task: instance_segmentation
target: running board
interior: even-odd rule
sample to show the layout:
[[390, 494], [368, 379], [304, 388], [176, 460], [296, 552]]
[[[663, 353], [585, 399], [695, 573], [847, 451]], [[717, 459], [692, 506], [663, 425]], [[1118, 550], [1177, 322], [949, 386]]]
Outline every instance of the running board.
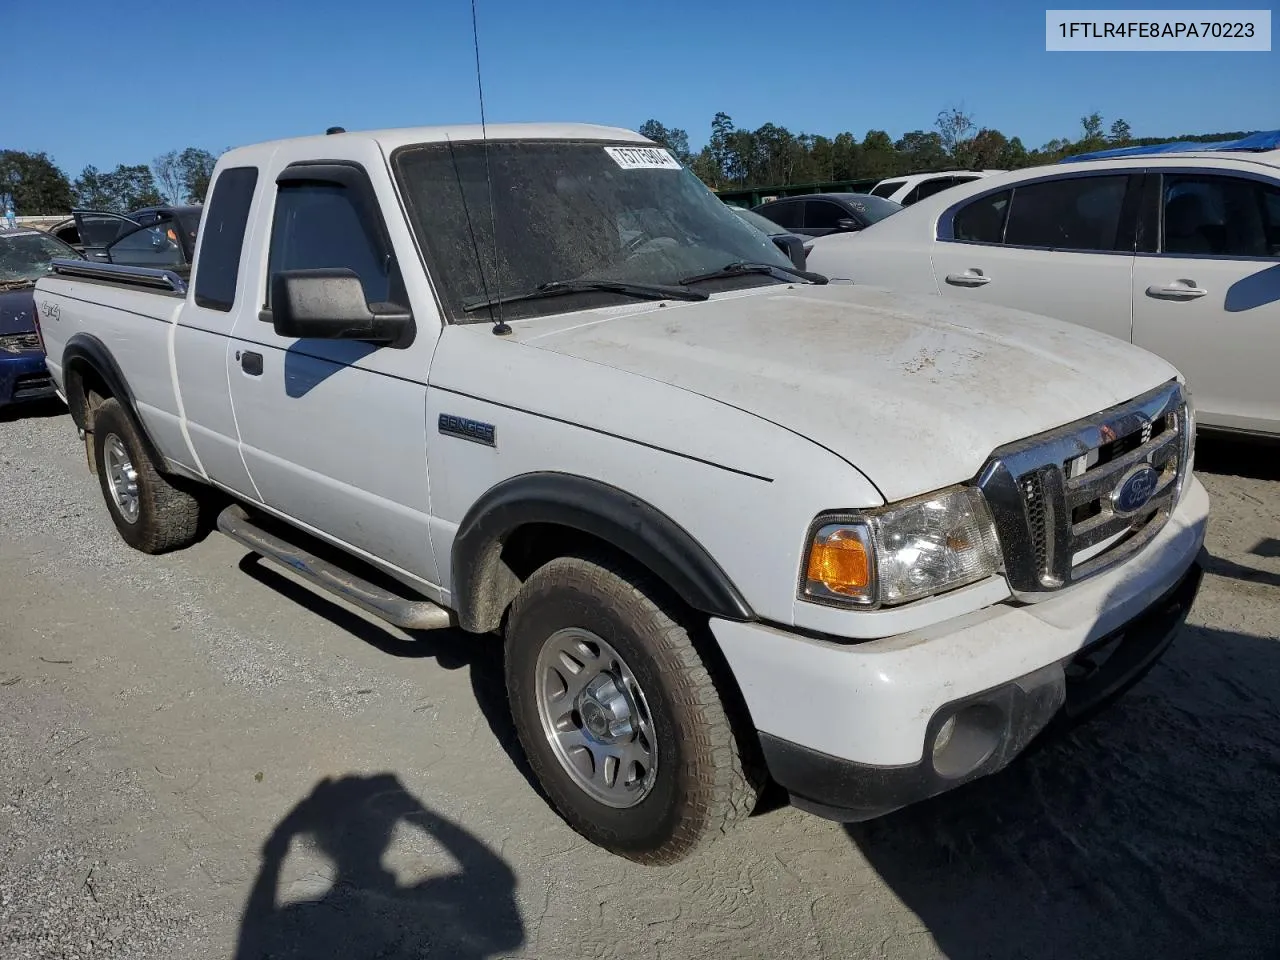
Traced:
[[224, 509], [217, 518], [217, 527], [221, 532], [254, 552], [291, 570], [311, 583], [392, 624], [406, 629], [421, 630], [443, 629], [453, 624], [452, 614], [446, 609], [428, 600], [409, 600], [352, 574], [299, 548], [295, 545], [257, 526], [242, 507], [233, 504]]

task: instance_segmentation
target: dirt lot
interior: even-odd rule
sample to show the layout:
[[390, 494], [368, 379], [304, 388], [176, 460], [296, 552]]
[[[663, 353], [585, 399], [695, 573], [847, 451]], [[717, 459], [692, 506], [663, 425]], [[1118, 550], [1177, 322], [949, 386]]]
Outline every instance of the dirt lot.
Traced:
[[525, 780], [503, 705], [497, 647], [456, 635], [407, 636], [317, 596], [215, 533], [190, 550], [157, 559], [130, 552], [115, 535], [68, 419], [57, 412], [0, 421], [0, 957], [226, 958], [505, 957], [825, 957], [1280, 957], [1280, 455], [1275, 450], [1202, 445], [1200, 467], [1215, 504], [1209, 539], [1212, 566], [1188, 627], [1153, 673], [1111, 712], [996, 776], [877, 822], [845, 829], [784, 807], [759, 814], [704, 856], [666, 870], [640, 868], [591, 848], [564, 825]]

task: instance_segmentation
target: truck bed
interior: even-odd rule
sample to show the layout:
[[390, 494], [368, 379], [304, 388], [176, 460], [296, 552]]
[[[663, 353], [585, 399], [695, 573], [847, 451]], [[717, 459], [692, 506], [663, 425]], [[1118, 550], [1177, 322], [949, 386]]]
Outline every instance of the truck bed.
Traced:
[[92, 350], [92, 340], [111, 345], [109, 352], [134, 395], [137, 411], [165, 459], [189, 469], [197, 468], [182, 428], [181, 404], [173, 384], [173, 342], [177, 318], [187, 292], [187, 283], [171, 271], [69, 260], [57, 260], [52, 275], [37, 282], [35, 298], [51, 376], [61, 392], [66, 395], [64, 356], [72, 340]]

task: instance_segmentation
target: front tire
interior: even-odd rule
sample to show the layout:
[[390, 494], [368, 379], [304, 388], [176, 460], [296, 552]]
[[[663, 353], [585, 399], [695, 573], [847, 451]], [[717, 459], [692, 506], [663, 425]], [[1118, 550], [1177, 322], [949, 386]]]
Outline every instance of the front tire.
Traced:
[[132, 420], [116, 399], [102, 401], [94, 416], [93, 431], [94, 454], [101, 489], [113, 521], [122, 538], [132, 547], [145, 553], [155, 554], [190, 545], [199, 534], [200, 502], [194, 495], [175, 486], [156, 469]]
[[573, 828], [593, 843], [631, 860], [652, 864], [677, 862], [751, 813], [760, 788], [706, 662], [698, 652], [687, 619], [650, 579], [636, 576], [605, 558], [565, 557], [550, 561], [529, 577], [511, 608], [506, 630], [506, 682], [516, 728], [532, 769], [556, 809]]

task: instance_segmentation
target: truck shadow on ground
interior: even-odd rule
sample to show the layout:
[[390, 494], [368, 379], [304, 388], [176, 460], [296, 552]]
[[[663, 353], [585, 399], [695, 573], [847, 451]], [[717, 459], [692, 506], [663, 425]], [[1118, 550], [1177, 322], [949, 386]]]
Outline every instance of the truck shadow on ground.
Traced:
[[[460, 826], [429, 809], [406, 790], [394, 774], [323, 779], [276, 827], [262, 848], [263, 861], [245, 907], [234, 960], [373, 960], [433, 956], [472, 960], [508, 955], [524, 944], [524, 930], [515, 899], [516, 876], [506, 861]], [[451, 870], [402, 885], [382, 861], [398, 832], [405, 829], [422, 832], [451, 862]], [[325, 857], [332, 869], [310, 873], [324, 889], [310, 897], [282, 902], [280, 888], [290, 847], [296, 840]]]
[[1188, 625], [1153, 671], [1120, 701], [1069, 733], [1040, 742], [1003, 772], [878, 820], [845, 826], [855, 844], [951, 960], [986, 958], [1280, 957], [1280, 852], [1275, 825], [1280, 815], [1280, 639]]

